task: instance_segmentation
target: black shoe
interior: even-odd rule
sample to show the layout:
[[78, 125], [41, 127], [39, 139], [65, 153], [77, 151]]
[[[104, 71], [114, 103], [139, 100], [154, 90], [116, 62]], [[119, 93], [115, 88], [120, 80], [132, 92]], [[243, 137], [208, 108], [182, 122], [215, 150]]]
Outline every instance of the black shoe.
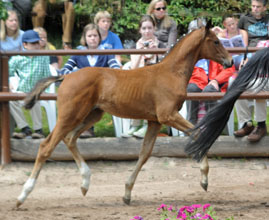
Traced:
[[32, 131], [31, 131], [30, 127], [27, 126], [23, 128], [22, 127], [21, 132], [14, 132], [12, 136], [14, 138], [18, 139], [31, 138]]
[[42, 129], [38, 129], [40, 130], [34, 130], [36, 131], [32, 134], [32, 138], [34, 139], [38, 139], [45, 138], [45, 134], [44, 136]]

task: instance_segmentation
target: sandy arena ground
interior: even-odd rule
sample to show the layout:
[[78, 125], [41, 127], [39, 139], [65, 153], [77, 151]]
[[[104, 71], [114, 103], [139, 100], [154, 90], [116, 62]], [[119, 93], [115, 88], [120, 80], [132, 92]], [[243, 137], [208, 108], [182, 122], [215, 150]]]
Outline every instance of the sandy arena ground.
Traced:
[[189, 159], [167, 158], [158, 158], [152, 157], [145, 165], [139, 175], [133, 190], [131, 205], [125, 205], [122, 201], [125, 183], [135, 165], [135, 161], [114, 162], [110, 161], [92, 161], [88, 162], [92, 172], [91, 184], [87, 196], [83, 197], [80, 191], [81, 178], [74, 162], [48, 162], [42, 170], [35, 188], [23, 205], [19, 209], [15, 209], [16, 199], [19, 194], [33, 167], [33, 163], [19, 162], [14, 162], [2, 168], [0, 178], [0, 219], [17, 220], [59, 220], [79, 219], [102, 220], [129, 220], [136, 215], [140, 215], [146, 220], [160, 220], [157, 209], [161, 203], [180, 206], [200, 203], [201, 204], [210, 203], [215, 209], [220, 220], [233, 216], [235, 220], [247, 220], [251, 219], [260, 220], [269, 219], [269, 159], [222, 159], [218, 160], [210, 159], [209, 185], [208, 192], [204, 192], [199, 184], [200, 173], [198, 164]]

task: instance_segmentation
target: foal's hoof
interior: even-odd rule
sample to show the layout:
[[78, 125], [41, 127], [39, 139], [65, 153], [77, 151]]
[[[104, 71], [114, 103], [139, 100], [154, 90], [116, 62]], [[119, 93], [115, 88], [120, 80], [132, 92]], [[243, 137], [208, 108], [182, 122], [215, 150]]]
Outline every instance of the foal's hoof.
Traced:
[[208, 183], [203, 183], [201, 182], [200, 184], [202, 188], [206, 191], [207, 191], [208, 185]]
[[131, 199], [126, 199], [128, 198], [123, 197], [123, 201], [126, 205], [130, 205], [130, 203]]
[[87, 189], [83, 187], [81, 187], [81, 191], [84, 197], [87, 193], [88, 189]]
[[19, 208], [22, 204], [22, 202], [18, 200], [17, 199], [16, 208]]

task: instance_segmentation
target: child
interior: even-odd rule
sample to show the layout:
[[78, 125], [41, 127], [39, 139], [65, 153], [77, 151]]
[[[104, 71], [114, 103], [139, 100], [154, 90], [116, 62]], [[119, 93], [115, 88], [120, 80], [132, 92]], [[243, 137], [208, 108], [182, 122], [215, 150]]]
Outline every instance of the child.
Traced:
[[[120, 67], [114, 55], [74, 55], [76, 56], [71, 56], [70, 58], [64, 66], [60, 71], [60, 74], [69, 74], [73, 72], [78, 69], [80, 69], [86, 67], [107, 67], [119, 69]], [[101, 34], [100, 34], [98, 26], [94, 24], [89, 24], [84, 27], [82, 35], [80, 42], [83, 47], [87, 49], [104, 49], [102, 45], [100, 45], [101, 41]], [[90, 129], [85, 131], [81, 134], [80, 138], [84, 138], [95, 137], [93, 127]]]
[[9, 51], [17, 51], [22, 50], [22, 43], [21, 41], [24, 31], [20, 30], [18, 18], [16, 11], [10, 10], [8, 10], [8, 17], [5, 21], [1, 20], [0, 27], [0, 42], [1, 40], [0, 46], [0, 50]]
[[[33, 29], [39, 34], [40, 40], [40, 49], [47, 50], [56, 50], [55, 46], [48, 42], [47, 35], [47, 31], [42, 27], [37, 27]], [[63, 59], [62, 56], [50, 56], [50, 64], [57, 70], [61, 68]]]
[[[95, 15], [94, 22], [99, 28], [99, 29], [101, 36], [102, 42], [101, 40], [101, 45], [106, 49], [123, 49], [123, 47], [120, 39], [117, 34], [114, 33], [110, 31], [109, 30], [111, 26], [111, 15], [106, 11], [100, 11]], [[120, 55], [116, 55], [116, 59], [121, 63], [121, 59]]]
[[[136, 45], [136, 49], [145, 49], [162, 48], [166, 46], [158, 41], [157, 37], [154, 35], [155, 27], [155, 23], [153, 19], [150, 15], [144, 15], [141, 19], [139, 25], [139, 33], [141, 34], [141, 38], [137, 41]], [[158, 57], [157, 55], [149, 54], [144, 55], [140, 54], [141, 55], [131, 55], [131, 69], [135, 69], [136, 68], [154, 64], [158, 61]], [[122, 134], [122, 137], [129, 137], [133, 135], [134, 136], [140, 138], [144, 138], [147, 128], [147, 122], [145, 121], [142, 127], [138, 131], [139, 125], [140, 127], [141, 120], [131, 120], [131, 126], [127, 133]]]
[[[9, 61], [9, 76], [11, 77], [15, 76], [15, 72], [19, 78], [19, 82], [18, 87], [16, 91], [28, 93], [35, 85], [40, 79], [45, 78], [51, 76], [49, 68], [49, 56], [19, 56], [13, 56]], [[39, 102], [37, 102], [30, 112], [33, 122], [33, 126], [34, 132], [33, 134], [26, 120], [22, 110], [23, 101], [10, 101], [10, 111], [15, 120], [18, 127], [22, 131], [18, 133], [16, 132], [13, 133], [13, 138], [21, 139], [26, 137], [30, 138], [31, 137], [35, 139], [44, 138], [44, 135], [42, 129], [42, 121], [41, 108]], [[23, 33], [22, 39], [23, 47], [27, 50], [39, 50], [40, 48], [39, 42], [40, 40], [38, 33], [32, 30], [29, 30]]]

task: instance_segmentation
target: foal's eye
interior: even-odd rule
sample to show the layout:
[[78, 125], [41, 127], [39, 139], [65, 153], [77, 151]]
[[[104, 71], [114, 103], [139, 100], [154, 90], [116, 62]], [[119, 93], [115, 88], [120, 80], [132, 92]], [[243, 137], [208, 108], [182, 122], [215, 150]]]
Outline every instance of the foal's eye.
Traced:
[[214, 42], [216, 45], [219, 45], [220, 42], [217, 40]]

